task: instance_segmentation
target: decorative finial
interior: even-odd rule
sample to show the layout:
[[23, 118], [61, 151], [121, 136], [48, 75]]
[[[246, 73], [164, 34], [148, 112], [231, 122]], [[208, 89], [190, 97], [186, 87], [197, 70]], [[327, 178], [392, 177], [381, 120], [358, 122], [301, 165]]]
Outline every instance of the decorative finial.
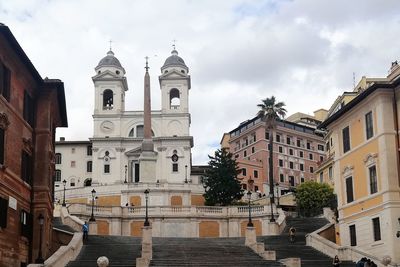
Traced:
[[110, 45], [110, 49], [108, 50], [112, 51], [112, 40], [110, 39], [109, 41]]
[[149, 57], [147, 56], [145, 57], [146, 61], [146, 66], [145, 67], [147, 73], [149, 68], [148, 65], [148, 61]]
[[176, 50], [176, 41], [178, 40], [174, 39], [172, 40], [173, 42], [173, 46], [172, 44], [173, 50]]

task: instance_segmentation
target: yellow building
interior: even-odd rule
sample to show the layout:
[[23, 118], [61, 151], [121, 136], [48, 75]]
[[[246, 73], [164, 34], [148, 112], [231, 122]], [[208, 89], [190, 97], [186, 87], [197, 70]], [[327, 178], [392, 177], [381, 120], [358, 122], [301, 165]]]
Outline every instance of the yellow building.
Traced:
[[358, 249], [378, 257], [390, 256], [393, 262], [400, 263], [400, 238], [396, 237], [396, 233], [400, 230], [400, 189], [399, 140], [400, 68], [396, 61], [392, 65], [391, 72], [387, 78], [377, 79], [364, 89], [358, 91], [356, 96], [346, 104], [334, 112], [320, 125], [318, 129], [327, 131], [331, 153], [331, 162], [326, 165], [332, 167], [334, 187], [338, 197], [338, 240], [345, 246], [354, 246]]

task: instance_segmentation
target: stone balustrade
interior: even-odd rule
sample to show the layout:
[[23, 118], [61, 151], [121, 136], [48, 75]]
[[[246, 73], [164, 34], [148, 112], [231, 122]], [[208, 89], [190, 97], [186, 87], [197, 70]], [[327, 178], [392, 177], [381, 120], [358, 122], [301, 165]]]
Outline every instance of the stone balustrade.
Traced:
[[[148, 206], [148, 213], [150, 217], [156, 217], [160, 216], [165, 217], [212, 217], [219, 218], [224, 217], [243, 218], [247, 218], [249, 213], [249, 206], [243, 206], [215, 207], [207, 206]], [[93, 206], [94, 216], [104, 216], [121, 217], [125, 218], [144, 217], [146, 208], [143, 206], [125, 207], [113, 206], [115, 207], [105, 206]], [[69, 209], [70, 214], [78, 215], [90, 215], [93, 207], [89, 204], [82, 204], [76, 203], [74, 204], [70, 204]], [[270, 215], [270, 206], [251, 206], [251, 212], [253, 217]]]

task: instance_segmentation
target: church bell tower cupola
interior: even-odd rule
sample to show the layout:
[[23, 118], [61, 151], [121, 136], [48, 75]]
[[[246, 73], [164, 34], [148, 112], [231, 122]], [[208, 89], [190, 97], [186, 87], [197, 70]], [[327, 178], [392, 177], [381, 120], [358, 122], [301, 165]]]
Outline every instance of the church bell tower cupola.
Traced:
[[97, 66], [95, 67], [96, 75], [92, 78], [95, 88], [95, 101], [94, 114], [117, 114], [125, 111], [125, 93], [128, 89], [127, 81], [125, 76], [125, 70], [118, 59], [114, 56], [114, 52], [110, 50], [105, 57], [101, 59]]
[[161, 68], [161, 74], [159, 77], [160, 86], [162, 93], [162, 113], [188, 113], [189, 111], [188, 102], [189, 90], [191, 86], [191, 82], [189, 73], [189, 69], [182, 58], [178, 56], [178, 53], [174, 46], [170, 56], [166, 59], [164, 64]]

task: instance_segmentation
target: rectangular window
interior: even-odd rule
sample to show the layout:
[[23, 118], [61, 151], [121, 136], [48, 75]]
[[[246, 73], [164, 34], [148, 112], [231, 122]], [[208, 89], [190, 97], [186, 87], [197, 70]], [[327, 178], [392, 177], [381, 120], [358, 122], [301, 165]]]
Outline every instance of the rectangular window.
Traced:
[[24, 99], [23, 116], [24, 120], [31, 126], [34, 127], [34, 103], [32, 98], [25, 90], [24, 95]]
[[350, 245], [352, 246], [356, 246], [357, 244], [356, 232], [356, 228], [355, 225], [351, 225], [349, 226], [350, 240]]
[[289, 176], [289, 180], [290, 186], [294, 186], [295, 184], [294, 176]]
[[300, 163], [299, 165], [300, 171], [304, 171], [304, 164]]
[[314, 173], [314, 168], [315, 167], [311, 166], [308, 168], [310, 169], [310, 173]]
[[265, 139], [269, 140], [269, 132], [265, 132]]
[[7, 223], [8, 207], [8, 200], [0, 197], [0, 228], [5, 228], [7, 227]]
[[309, 159], [312, 160], [313, 160], [313, 154], [311, 152], [309, 155]]
[[279, 166], [282, 167], [283, 167], [283, 160], [281, 159], [279, 159]]
[[254, 170], [254, 178], [258, 178], [258, 170]]
[[320, 145], [319, 143], [318, 148], [319, 151], [324, 151], [324, 145]]
[[302, 159], [304, 156], [304, 152], [303, 151], [299, 151], [299, 155]]
[[377, 184], [377, 180], [376, 165], [369, 167], [369, 171], [370, 187], [370, 193], [373, 194], [377, 192], [378, 191]]
[[104, 173], [110, 173], [110, 165], [108, 164], [104, 164]]
[[62, 177], [61, 179], [61, 170], [57, 169], [56, 171], [55, 169], [55, 181], [61, 181]]
[[323, 156], [320, 156], [320, 162], [323, 162], [324, 159]]
[[293, 149], [289, 149], [289, 155], [293, 155]]
[[332, 179], [333, 177], [333, 169], [331, 165], [328, 170], [329, 179]]
[[347, 179], [346, 177], [346, 189], [347, 203], [350, 203], [354, 201], [353, 190], [353, 184], [352, 177], [348, 177]]
[[87, 161], [87, 172], [90, 173], [92, 172], [92, 161]]
[[22, 150], [21, 165], [21, 176], [22, 180], [23, 180], [29, 184], [31, 184], [32, 180], [32, 157], [27, 152], [23, 151]]
[[372, 219], [373, 227], [374, 241], [377, 241], [381, 240], [381, 235], [380, 222], [379, 217]]
[[277, 134], [276, 137], [276, 142], [281, 142], [281, 138], [279, 134]]
[[290, 161], [289, 164], [289, 168], [292, 169], [294, 168], [294, 166], [293, 162]]
[[283, 147], [279, 146], [279, 147], [278, 150], [279, 148], [279, 153], [283, 153]]
[[281, 173], [280, 176], [280, 182], [282, 182], [283, 184], [284, 180], [284, 174]]
[[61, 164], [62, 162], [62, 154], [60, 153], [56, 153], [55, 156], [55, 164]]
[[242, 175], [245, 176], [247, 175], [247, 172], [246, 168], [242, 168]]
[[256, 187], [254, 188], [256, 192], [260, 189], [259, 188], [258, 186], [254, 186]]
[[311, 149], [311, 143], [309, 142], [307, 142], [307, 149]]
[[32, 234], [32, 230], [33, 216], [27, 212], [23, 210], [21, 210], [20, 216], [21, 234], [23, 236], [29, 239], [31, 238]]
[[256, 142], [256, 134], [253, 134], [253, 142]]
[[289, 144], [290, 146], [291, 142], [291, 138], [289, 137], [287, 137], [287, 144]]
[[75, 161], [71, 161], [70, 167], [71, 166], [72, 167], [76, 167], [76, 162]]
[[174, 172], [178, 172], [178, 163], [173, 163], [172, 166], [172, 171]]
[[350, 137], [349, 128], [348, 126], [346, 127], [342, 130], [343, 146], [343, 153], [345, 153], [350, 150]]
[[255, 153], [255, 147], [252, 147], [251, 149], [252, 153]]
[[0, 127], [0, 164], [3, 165], [4, 165], [4, 161], [5, 147], [5, 133], [4, 129], [1, 129]]
[[92, 147], [93, 146], [89, 145], [87, 147], [87, 155], [90, 156], [92, 155]]
[[301, 177], [301, 183], [304, 183], [304, 177]]
[[9, 69], [2, 63], [0, 61], [0, 94], [8, 101], [10, 101], [10, 96], [11, 78], [11, 73]]
[[247, 152], [248, 151], [244, 150], [243, 155], [243, 157], [247, 157]]
[[301, 140], [299, 139], [297, 139], [297, 147], [301, 147]]
[[366, 132], [366, 136], [367, 140], [371, 138], [372, 137], [374, 133], [373, 128], [373, 123], [372, 110], [365, 115]]

